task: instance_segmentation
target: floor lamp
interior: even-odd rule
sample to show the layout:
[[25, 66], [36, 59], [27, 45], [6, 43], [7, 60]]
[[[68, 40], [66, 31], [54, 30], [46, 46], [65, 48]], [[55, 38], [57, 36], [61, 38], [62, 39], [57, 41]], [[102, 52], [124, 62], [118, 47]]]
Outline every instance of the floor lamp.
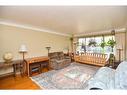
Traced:
[[26, 45], [21, 45], [19, 51], [20, 54], [21, 52], [22, 56], [22, 64], [24, 69], [23, 70], [23, 74], [25, 72], [26, 68], [26, 64], [23, 63], [26, 63], [25, 58], [25, 53], [27, 53], [27, 50]]
[[45, 47], [48, 51], [48, 55], [49, 53], [49, 52], [51, 48], [52, 47]]

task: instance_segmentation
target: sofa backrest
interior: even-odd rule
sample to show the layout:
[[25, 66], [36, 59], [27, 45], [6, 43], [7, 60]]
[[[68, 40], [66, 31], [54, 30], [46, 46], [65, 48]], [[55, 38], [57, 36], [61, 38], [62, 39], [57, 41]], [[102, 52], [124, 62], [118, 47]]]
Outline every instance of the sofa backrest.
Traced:
[[48, 55], [50, 58], [51, 59], [56, 59], [60, 60], [64, 58], [64, 53], [62, 52], [51, 52], [53, 53], [49, 53]]
[[64, 59], [64, 53], [62, 52], [57, 52], [58, 58], [61, 59], [59, 60]]
[[51, 52], [53, 53], [49, 53], [48, 55], [50, 59], [57, 59], [58, 55], [57, 56], [57, 52]]

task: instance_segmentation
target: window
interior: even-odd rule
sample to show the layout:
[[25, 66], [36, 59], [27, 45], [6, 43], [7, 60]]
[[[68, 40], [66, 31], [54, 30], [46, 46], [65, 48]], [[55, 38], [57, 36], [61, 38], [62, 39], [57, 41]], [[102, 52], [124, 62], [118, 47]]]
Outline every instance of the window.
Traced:
[[[111, 39], [115, 40], [115, 37], [111, 35], [107, 36], [103, 36], [89, 37], [79, 38], [78, 42], [80, 43], [78, 45], [76, 51], [80, 53], [83, 52], [91, 52], [98, 53], [102, 53], [103, 51], [102, 47], [99, 45], [103, 42], [108, 42], [110, 38]], [[112, 50], [110, 46], [106, 46], [104, 47], [105, 53], [111, 52], [111, 50]], [[90, 46], [89, 42], [90, 44], [90, 41], [94, 41], [95, 43], [94, 42], [95, 46], [93, 45]]]
[[77, 50], [79, 53], [84, 52], [85, 52], [85, 47], [82, 47], [86, 45], [86, 38], [80, 38], [78, 42], [79, 42], [79, 45], [77, 46]]

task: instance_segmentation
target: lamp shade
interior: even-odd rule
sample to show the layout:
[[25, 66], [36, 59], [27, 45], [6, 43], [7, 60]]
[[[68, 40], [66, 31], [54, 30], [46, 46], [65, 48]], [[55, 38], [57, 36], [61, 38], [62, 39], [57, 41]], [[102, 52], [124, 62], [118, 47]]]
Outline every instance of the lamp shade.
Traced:
[[24, 44], [20, 46], [19, 52], [27, 52], [26, 44], [25, 46]]

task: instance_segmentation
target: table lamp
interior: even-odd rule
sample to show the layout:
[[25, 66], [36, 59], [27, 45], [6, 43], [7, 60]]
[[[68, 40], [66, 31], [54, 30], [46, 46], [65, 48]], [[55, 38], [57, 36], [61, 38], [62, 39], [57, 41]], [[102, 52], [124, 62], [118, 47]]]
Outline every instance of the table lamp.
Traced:
[[24, 44], [20, 46], [19, 52], [23, 54], [23, 62], [24, 60], [24, 55], [27, 51], [26, 44], [25, 46]]

